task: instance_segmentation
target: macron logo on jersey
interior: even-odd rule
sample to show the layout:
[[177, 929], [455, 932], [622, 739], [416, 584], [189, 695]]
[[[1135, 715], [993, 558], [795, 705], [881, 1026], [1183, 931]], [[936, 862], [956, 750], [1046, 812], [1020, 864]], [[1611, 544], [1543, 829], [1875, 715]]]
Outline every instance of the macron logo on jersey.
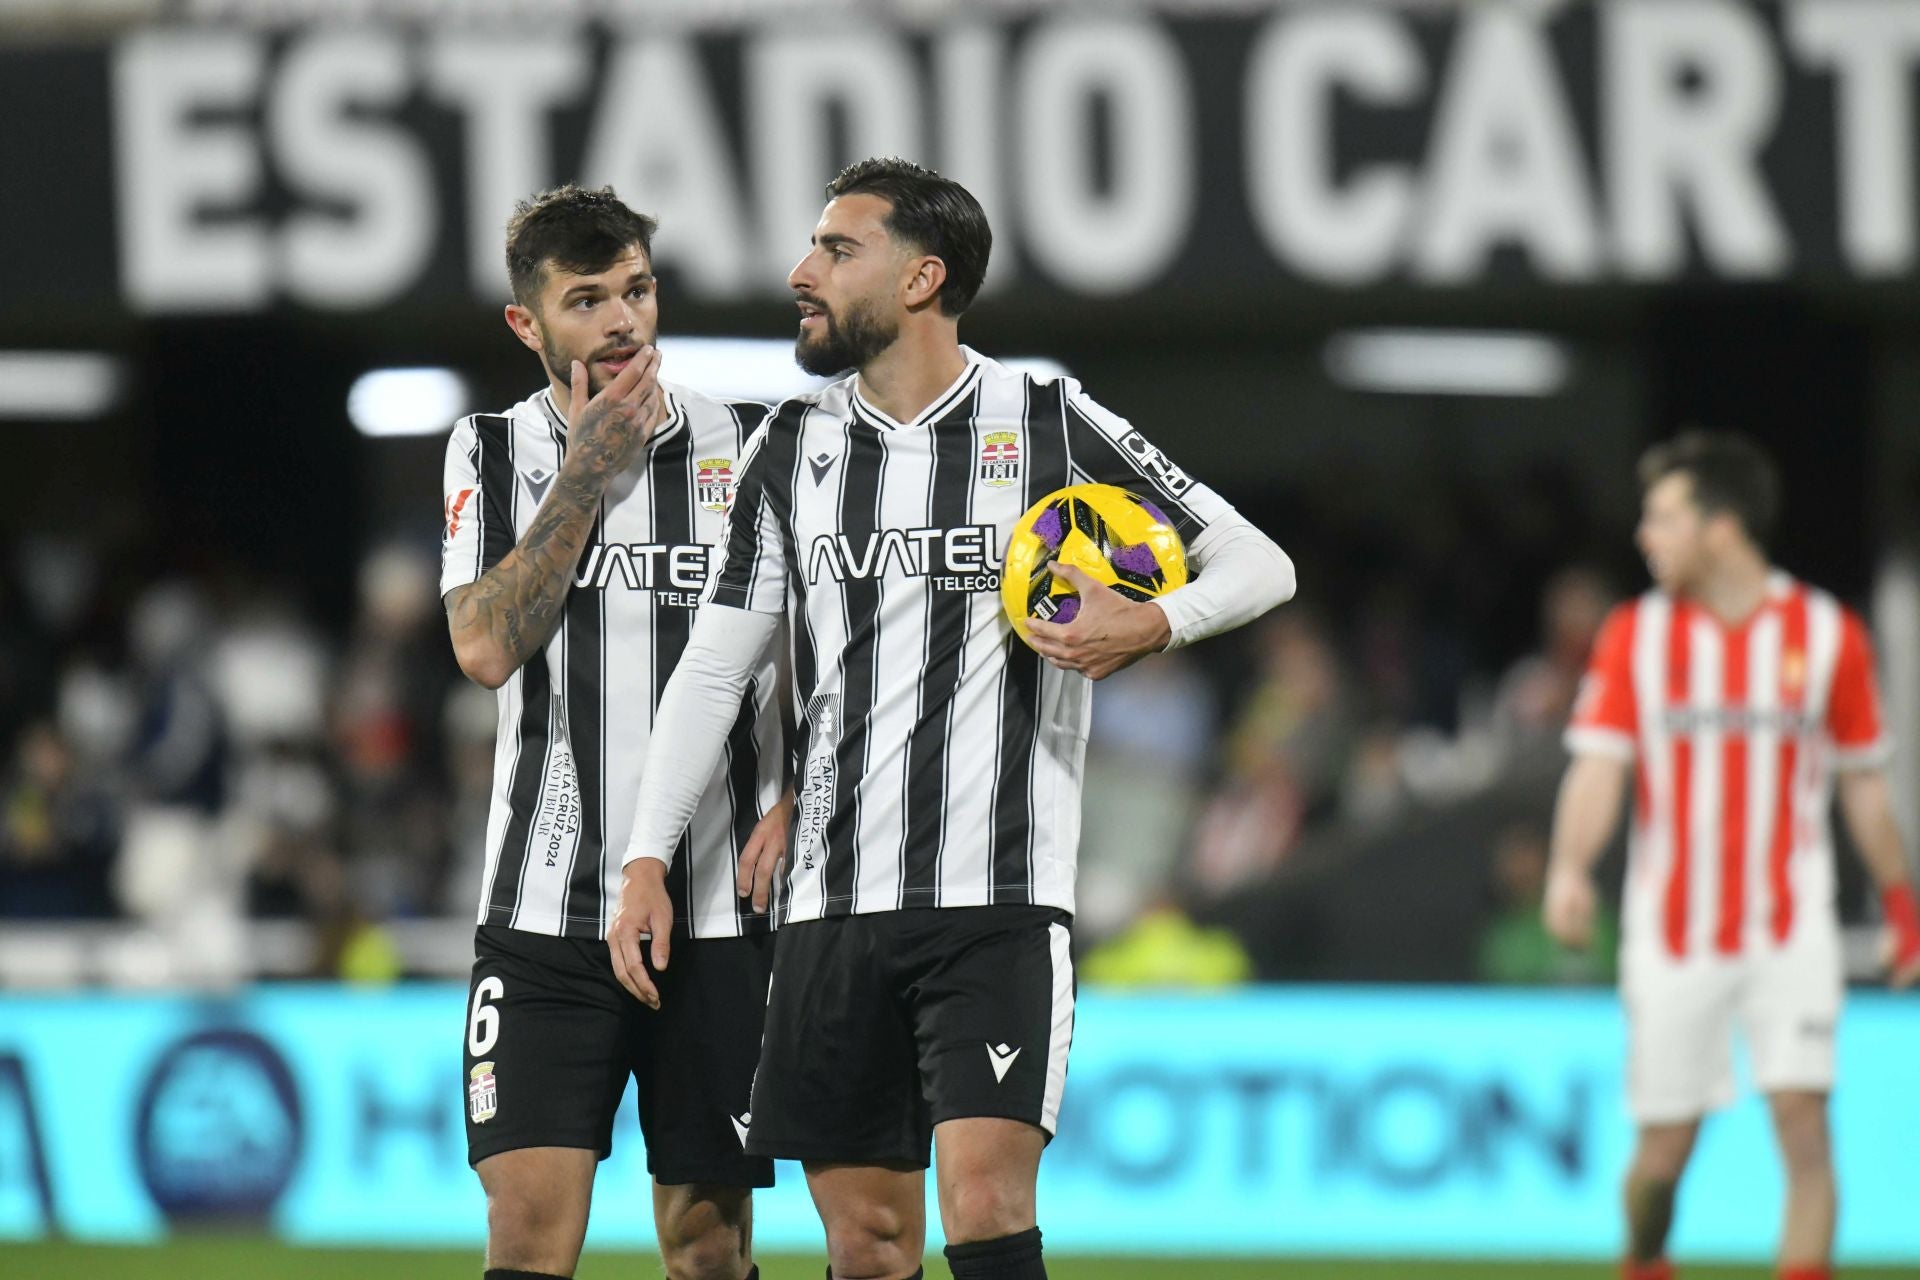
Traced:
[[1004, 1043], [996, 1047], [990, 1043], [986, 1045], [996, 1078], [996, 1083], [1003, 1082], [1006, 1075], [1022, 1051], [1022, 1048], [1010, 1048]]

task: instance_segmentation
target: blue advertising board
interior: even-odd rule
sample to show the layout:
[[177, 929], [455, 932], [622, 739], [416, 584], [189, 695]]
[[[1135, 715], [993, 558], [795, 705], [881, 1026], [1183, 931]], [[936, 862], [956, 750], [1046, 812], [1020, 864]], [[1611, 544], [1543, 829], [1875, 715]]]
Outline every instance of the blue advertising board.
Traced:
[[[1609, 1257], [1618, 1249], [1617, 1184], [1631, 1141], [1620, 1086], [1622, 1032], [1616, 1001], [1608, 994], [1274, 987], [1199, 998], [1082, 993], [1062, 1127], [1043, 1164], [1040, 1217], [1051, 1249], [1091, 1252]], [[0, 1240], [60, 1233], [82, 1239], [137, 1242], [209, 1220], [309, 1243], [478, 1245], [485, 1205], [463, 1155], [462, 988], [435, 984], [376, 991], [326, 987], [259, 988], [228, 999], [97, 995], [0, 997]], [[1920, 1073], [1920, 1003], [1861, 993], [1844, 1018], [1834, 1127], [1844, 1199], [1839, 1249], [1855, 1262], [1920, 1262]], [[1750, 1096], [1708, 1124], [1680, 1211], [1674, 1250], [1685, 1256], [1759, 1260], [1771, 1253], [1782, 1183], [1762, 1106]], [[629, 1099], [612, 1158], [601, 1167], [589, 1245], [646, 1248], [652, 1240], [644, 1159]], [[756, 1240], [768, 1251], [820, 1248], [819, 1228], [797, 1167], [781, 1165], [779, 1187], [756, 1198]]]

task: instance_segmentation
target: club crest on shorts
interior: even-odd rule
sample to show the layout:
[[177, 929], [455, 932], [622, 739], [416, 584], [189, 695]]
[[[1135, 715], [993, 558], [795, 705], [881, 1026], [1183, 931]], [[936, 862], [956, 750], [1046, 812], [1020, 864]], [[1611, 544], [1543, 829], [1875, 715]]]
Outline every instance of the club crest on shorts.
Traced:
[[476, 1064], [471, 1070], [467, 1089], [470, 1121], [474, 1124], [485, 1124], [497, 1114], [497, 1086], [494, 1071], [495, 1063], [490, 1060]]
[[979, 480], [984, 485], [998, 488], [1009, 487], [1018, 481], [1020, 472], [1020, 456], [1017, 433], [1012, 431], [989, 432], [984, 436], [979, 465]]
[[723, 514], [731, 504], [734, 490], [733, 458], [709, 458], [698, 460], [695, 480], [697, 501], [707, 511]]

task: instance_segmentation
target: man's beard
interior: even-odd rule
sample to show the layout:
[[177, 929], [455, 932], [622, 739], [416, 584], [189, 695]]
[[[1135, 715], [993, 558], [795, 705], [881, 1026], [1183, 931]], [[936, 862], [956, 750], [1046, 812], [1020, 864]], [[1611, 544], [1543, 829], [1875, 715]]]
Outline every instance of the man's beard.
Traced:
[[818, 376], [830, 377], [850, 369], [861, 369], [892, 345], [899, 335], [898, 321], [884, 322], [870, 303], [858, 302], [847, 305], [844, 313], [844, 323], [822, 307], [825, 329], [823, 336], [811, 337], [803, 333], [796, 341], [795, 360], [805, 372]]
[[541, 324], [542, 355], [552, 375], [561, 386], [572, 387], [572, 364], [576, 359], [585, 365], [588, 373], [588, 397], [599, 395], [616, 375], [601, 374], [595, 361], [623, 345], [638, 347], [644, 342], [637, 335], [625, 343], [609, 344], [591, 353], [579, 354], [567, 350], [557, 344], [545, 326]]

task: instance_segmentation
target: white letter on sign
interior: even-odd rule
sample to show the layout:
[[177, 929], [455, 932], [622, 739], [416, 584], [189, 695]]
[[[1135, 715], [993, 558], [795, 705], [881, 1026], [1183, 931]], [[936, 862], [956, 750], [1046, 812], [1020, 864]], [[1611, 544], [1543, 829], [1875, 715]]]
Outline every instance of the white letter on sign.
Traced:
[[425, 266], [437, 229], [437, 204], [430, 166], [417, 141], [395, 123], [378, 124], [354, 118], [351, 107], [395, 108], [413, 92], [407, 54], [396, 35], [352, 32], [304, 37], [292, 47], [280, 69], [268, 111], [268, 128], [277, 162], [292, 188], [313, 201], [348, 206], [350, 214], [306, 209], [290, 217], [283, 231], [284, 287], [291, 298], [317, 306], [347, 309], [377, 306], [407, 291]]
[[[1089, 294], [1116, 294], [1142, 287], [1161, 275], [1182, 247], [1194, 205], [1196, 182], [1191, 99], [1178, 51], [1160, 27], [1144, 22], [1062, 19], [1034, 32], [1026, 50], [1019, 97], [1024, 224], [1034, 259], [1063, 284]], [[1092, 112], [1096, 99], [1105, 100], [1110, 114], [1111, 184], [1107, 192], [1097, 190]]]
[[1920, 54], [1920, 6], [1909, 0], [1817, 0], [1798, 4], [1790, 13], [1793, 43], [1809, 60], [1832, 65], [1837, 77], [1841, 192], [1841, 243], [1850, 264], [1865, 275], [1901, 275], [1911, 269], [1915, 255], [1915, 145], [1911, 83], [1914, 59]]
[[1364, 284], [1389, 272], [1400, 252], [1412, 200], [1411, 179], [1403, 169], [1380, 164], [1358, 168], [1340, 189], [1334, 184], [1331, 103], [1335, 85], [1372, 106], [1404, 105], [1421, 92], [1427, 78], [1418, 50], [1398, 19], [1380, 10], [1359, 7], [1315, 8], [1276, 17], [1262, 33], [1246, 71], [1246, 182], [1255, 222], [1274, 256], [1305, 277], [1341, 284]]
[[197, 112], [248, 107], [258, 93], [265, 60], [258, 40], [238, 32], [152, 31], [130, 36], [117, 45], [112, 66], [116, 130], [115, 147], [123, 286], [132, 304], [141, 310], [254, 309], [267, 303], [270, 289], [268, 241], [257, 219], [229, 219], [216, 226], [201, 224], [200, 215], [212, 211], [231, 213], [257, 195], [263, 169], [257, 141], [242, 124], [194, 121]]
[[1600, 9], [1604, 28], [1605, 150], [1614, 203], [1616, 248], [1622, 265], [1633, 277], [1656, 278], [1679, 273], [1686, 256], [1680, 209], [1690, 202], [1702, 253], [1709, 264], [1735, 278], [1777, 275], [1789, 264], [1790, 248], [1758, 171], [1757, 156], [1778, 118], [1781, 94], [1779, 65], [1758, 17], [1746, 8], [1716, 0], [1619, 0]]

